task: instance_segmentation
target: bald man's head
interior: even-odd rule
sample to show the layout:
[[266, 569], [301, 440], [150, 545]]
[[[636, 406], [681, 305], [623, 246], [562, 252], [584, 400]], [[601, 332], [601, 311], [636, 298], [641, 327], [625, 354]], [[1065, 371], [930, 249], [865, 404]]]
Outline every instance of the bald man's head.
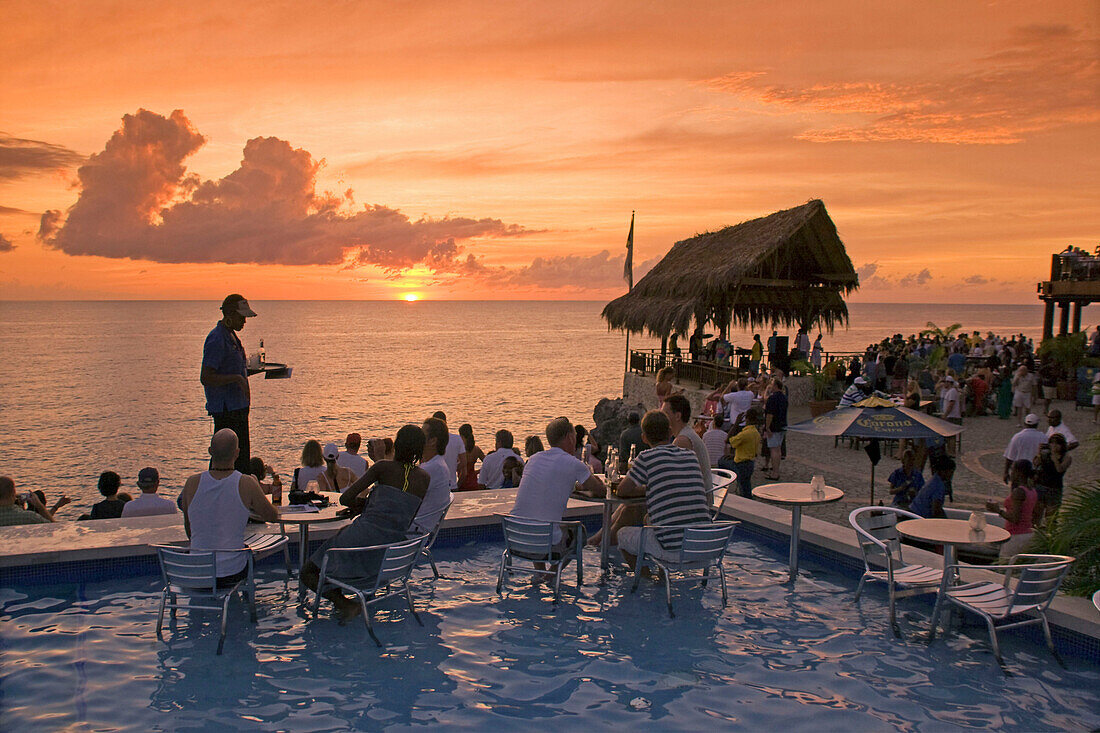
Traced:
[[231, 428], [223, 428], [215, 433], [211, 440], [209, 451], [213, 463], [223, 466], [234, 463], [239, 452], [239, 442], [236, 434]]

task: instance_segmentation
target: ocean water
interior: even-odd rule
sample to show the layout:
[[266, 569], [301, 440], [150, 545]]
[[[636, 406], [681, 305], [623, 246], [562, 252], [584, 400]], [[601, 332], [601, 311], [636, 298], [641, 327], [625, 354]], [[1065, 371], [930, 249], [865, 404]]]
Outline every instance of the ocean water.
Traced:
[[[562, 414], [591, 428], [593, 407], [600, 398], [621, 396], [625, 339], [599, 319], [603, 302], [252, 302], [259, 315], [240, 333], [247, 350], [264, 340], [269, 361], [287, 362], [295, 368], [291, 380], [252, 379], [251, 449], [285, 475], [297, 465], [303, 443], [310, 438], [341, 443], [348, 432], [360, 432], [365, 438], [391, 436], [406, 422], [418, 424], [437, 409], [446, 411], [453, 431], [469, 421], [481, 446], [491, 449], [493, 432], [506, 427], [519, 439], [541, 432], [549, 420]], [[218, 318], [217, 302], [0, 302], [0, 349], [6, 365], [0, 372], [0, 473], [11, 475], [21, 489], [43, 488], [51, 502], [63, 492], [75, 501], [58, 516], [72, 518], [98, 500], [95, 483], [101, 470], [116, 470], [130, 488], [143, 465], [159, 467], [163, 495], [175, 497], [189, 474], [203, 469], [211, 426], [198, 378], [203, 340]], [[896, 332], [907, 334], [923, 328], [926, 322], [1040, 337], [1042, 312], [1040, 305], [1011, 306], [852, 304], [850, 326], [825, 337], [826, 350], [851, 351]], [[633, 349], [657, 346], [653, 339], [631, 338]], [[746, 345], [752, 336], [735, 333], [735, 344]], [[1088, 308], [1084, 323], [1095, 323], [1096, 315]]]

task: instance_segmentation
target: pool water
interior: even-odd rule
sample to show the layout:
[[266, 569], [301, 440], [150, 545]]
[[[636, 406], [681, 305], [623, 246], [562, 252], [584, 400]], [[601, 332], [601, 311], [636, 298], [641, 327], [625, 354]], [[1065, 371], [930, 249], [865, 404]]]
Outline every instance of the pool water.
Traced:
[[591, 570], [578, 600], [570, 585], [556, 609], [547, 590], [532, 589], [525, 576], [514, 576], [502, 600], [494, 592], [500, 546], [485, 544], [437, 550], [442, 578], [431, 583], [420, 574], [415, 599], [425, 627], [405, 615], [399, 602], [376, 615], [376, 631], [387, 647], [376, 648], [360, 620], [340, 627], [325, 603], [318, 621], [296, 605], [295, 586], [285, 587], [280, 568], [263, 567], [258, 592], [260, 621], [253, 627], [242, 604], [233, 602], [224, 656], [216, 657], [217, 615], [210, 612], [183, 614], [161, 643], [154, 634], [160, 579], [146, 576], [104, 582], [0, 589], [0, 730], [303, 730], [384, 729], [426, 724], [501, 731], [551, 724], [568, 730], [636, 724], [679, 730], [722, 729], [848, 731], [956, 729], [1087, 730], [1100, 726], [1100, 667], [1069, 657], [1063, 670], [1042, 645], [1011, 631], [1001, 636], [1009, 677], [993, 663], [983, 627], [972, 623], [927, 646], [916, 637], [927, 629], [928, 603], [915, 599], [901, 600], [903, 638], [897, 639], [887, 630], [884, 591], [873, 585], [858, 606], [853, 603], [854, 578], [809, 559], [793, 588], [784, 582], [787, 568], [768, 548], [735, 540], [726, 563], [731, 603], [723, 610], [716, 584], [674, 587], [675, 620], [666, 615], [663, 587], [647, 581], [632, 596], [628, 576], [615, 576], [601, 586]]

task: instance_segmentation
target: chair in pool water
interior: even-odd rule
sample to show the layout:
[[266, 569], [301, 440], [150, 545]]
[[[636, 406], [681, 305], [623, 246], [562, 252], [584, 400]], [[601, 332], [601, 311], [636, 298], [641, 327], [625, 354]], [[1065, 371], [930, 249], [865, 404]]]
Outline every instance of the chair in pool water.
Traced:
[[[247, 548], [216, 551], [221, 553], [232, 552], [244, 553], [247, 560], [247, 576], [228, 587], [218, 587], [215, 559], [215, 551], [201, 551], [173, 546], [157, 545], [156, 548], [164, 584], [157, 624], [157, 637], [161, 638], [165, 610], [170, 608], [172, 619], [176, 618], [177, 609], [182, 608], [189, 611], [197, 609], [220, 610], [220, 632], [217, 654], [222, 654], [226, 634], [228, 605], [231, 597], [246, 583], [248, 590], [244, 594], [249, 605], [251, 621], [256, 624], [257, 618], [252, 552]], [[180, 602], [180, 595], [188, 599], [186, 604]]]
[[[666, 600], [670, 618], [674, 616], [671, 587], [672, 582], [689, 582], [700, 581], [705, 588], [711, 567], [716, 567], [719, 575], [723, 608], [727, 605], [728, 599], [726, 583], [722, 561], [731, 538], [732, 532], [739, 522], [724, 521], [698, 525], [674, 526], [646, 525], [642, 528], [631, 593], [637, 590], [643, 568], [648, 558], [662, 570], [666, 593]], [[683, 532], [680, 550], [665, 550], [658, 541], [655, 533], [662, 529], [675, 529]], [[684, 573], [684, 577], [673, 580], [670, 575], [672, 571]], [[699, 576], [687, 574], [694, 570], [702, 570]]]
[[849, 516], [849, 522], [855, 531], [862, 554], [865, 566], [855, 594], [855, 601], [858, 602], [867, 581], [887, 583], [889, 598], [889, 621], [894, 633], [898, 632], [896, 617], [896, 599], [926, 593], [936, 592], [940, 586], [944, 571], [919, 564], [906, 564], [903, 559], [901, 538], [895, 526], [900, 520], [921, 519], [920, 515], [894, 507], [868, 506], [853, 510]]
[[[330, 548], [325, 551], [322, 559], [313, 610], [315, 618], [318, 614], [322, 593], [333, 588], [341, 589], [358, 596], [369, 635], [378, 646], [383, 646], [373, 630], [373, 607], [395, 596], [404, 595], [409, 610], [419, 625], [424, 625], [414, 607], [408, 581], [428, 539], [428, 534], [399, 542], [365, 547]], [[329, 571], [330, 563], [344, 567], [337, 574]], [[372, 574], [379, 554], [383, 555], [376, 574]], [[394, 590], [389, 589], [395, 585], [400, 587]]]
[[[712, 519], [717, 519], [720, 515], [728, 497], [732, 495], [737, 495], [736, 473], [727, 469], [711, 468], [713, 484], [714, 487], [717, 487], [724, 484], [722, 500], [712, 509]], [[712, 496], [720, 489], [713, 487], [708, 496]]]
[[409, 537], [423, 533], [428, 533], [428, 539], [414, 566], [414, 570], [425, 558], [429, 563], [435, 579], [441, 577], [432, 556], [432, 548], [446, 516], [453, 503], [453, 499], [443, 507], [416, 519], [410, 532]]
[[[585, 528], [579, 521], [545, 521], [505, 514], [496, 514], [501, 521], [505, 544], [499, 571], [496, 592], [501, 595], [506, 574], [517, 572], [531, 573], [536, 577], [549, 576], [553, 578], [555, 604], [560, 600], [560, 582], [565, 566], [572, 561], [576, 563], [578, 592], [583, 583], [583, 556], [582, 551], [587, 539]], [[553, 535], [555, 526], [561, 529], [563, 541], [555, 546]], [[528, 567], [519, 567], [515, 564], [518, 559], [532, 564]], [[566, 530], [572, 530], [572, 541], [566, 541]]]
[[1058, 555], [1016, 555], [1005, 565], [976, 566], [960, 563], [949, 566], [945, 577], [953, 577], [954, 573], [964, 569], [999, 572], [1005, 574], [1002, 582], [974, 582], [951, 586], [943, 583], [933, 612], [928, 644], [934, 640], [941, 611], [946, 602], [981, 616], [986, 622], [994, 655], [999, 665], [1004, 666], [997, 638], [997, 631], [1033, 624], [1041, 624], [1048, 649], [1057, 657], [1045, 613], [1075, 558]]
[[243, 543], [252, 552], [254, 561], [257, 562], [282, 550], [283, 554], [287, 580], [292, 576], [292, 571], [289, 547], [289, 540], [284, 529], [283, 533], [275, 534], [256, 533], [246, 536]]

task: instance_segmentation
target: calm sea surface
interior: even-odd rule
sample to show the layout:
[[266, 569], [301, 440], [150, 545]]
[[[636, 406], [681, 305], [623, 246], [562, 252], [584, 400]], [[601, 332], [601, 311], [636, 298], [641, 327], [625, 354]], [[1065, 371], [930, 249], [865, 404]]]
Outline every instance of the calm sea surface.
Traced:
[[[600, 398], [621, 396], [625, 343], [622, 333], [609, 333], [599, 315], [603, 302], [252, 302], [259, 315], [240, 334], [249, 351], [263, 338], [269, 360], [292, 364], [291, 380], [252, 379], [251, 450], [285, 474], [297, 465], [302, 445], [309, 438], [340, 443], [349, 431], [368, 437], [393, 436], [401, 424], [419, 423], [437, 409], [446, 411], [453, 432], [462, 422], [471, 422], [480, 445], [490, 449], [494, 431], [507, 427], [518, 439], [541, 432], [548, 420], [562, 414], [591, 428], [593, 407]], [[217, 302], [0, 302], [0, 350], [5, 360], [0, 381], [0, 473], [12, 475], [21, 489], [42, 487], [52, 502], [63, 491], [75, 501], [58, 516], [72, 518], [99, 498], [94, 484], [101, 470], [116, 470], [131, 488], [141, 467], [152, 464], [162, 472], [162, 494], [174, 498], [188, 475], [203, 468], [211, 426], [198, 378], [203, 340], [218, 318]], [[926, 322], [1040, 337], [1042, 311], [1039, 305], [1012, 306], [852, 304], [850, 328], [824, 337], [826, 350], [855, 350], [894, 332], [908, 334], [922, 329]], [[632, 348], [652, 347], [653, 341], [633, 337]], [[1098, 312], [1087, 308], [1084, 323], [1096, 325]], [[751, 337], [743, 335], [734, 342], [744, 346]]]

